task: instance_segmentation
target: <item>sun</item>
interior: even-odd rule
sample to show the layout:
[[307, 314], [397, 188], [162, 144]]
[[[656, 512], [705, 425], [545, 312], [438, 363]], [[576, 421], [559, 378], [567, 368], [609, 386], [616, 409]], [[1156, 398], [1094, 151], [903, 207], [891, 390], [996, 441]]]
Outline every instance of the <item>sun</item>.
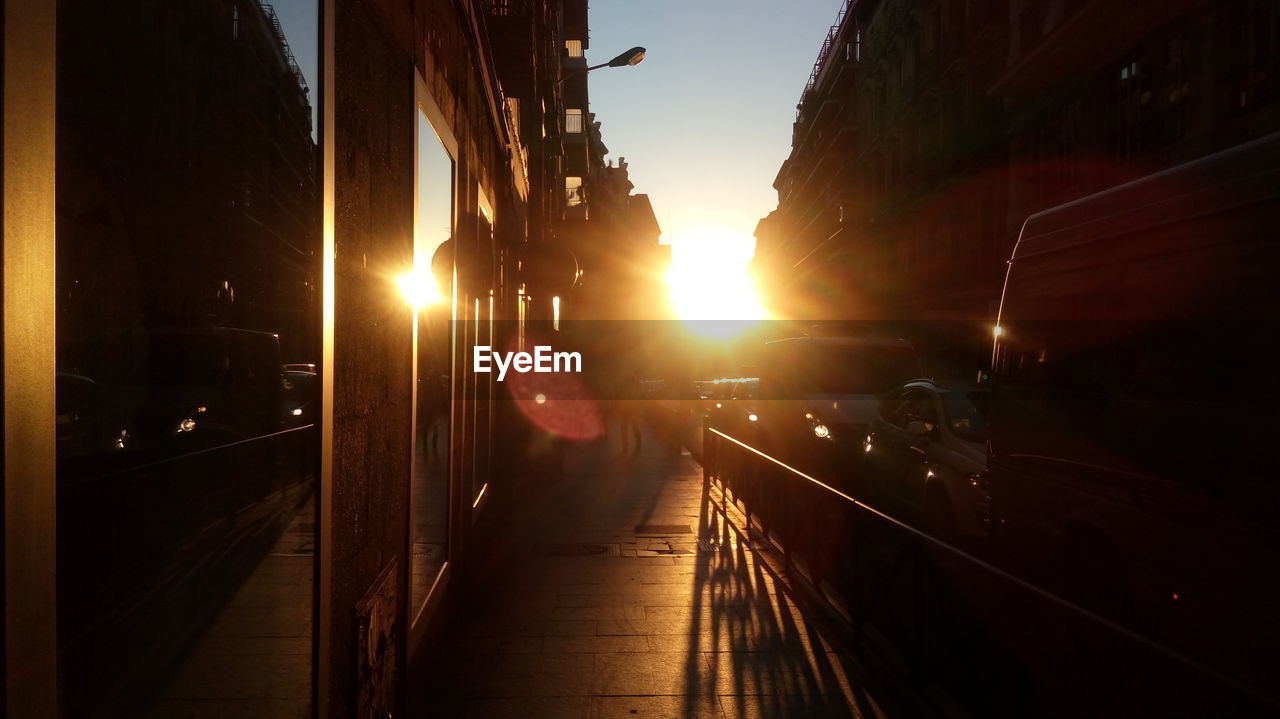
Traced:
[[761, 305], [748, 266], [754, 251], [754, 240], [749, 237], [740, 237], [728, 232], [704, 231], [673, 242], [671, 264], [667, 279], [670, 302], [675, 316], [694, 332], [706, 336], [725, 336], [736, 333], [766, 318], [767, 314]]
[[428, 270], [416, 267], [407, 273], [397, 276], [395, 279], [402, 297], [410, 306], [416, 309], [421, 309], [442, 302], [444, 298], [439, 291], [435, 279]]

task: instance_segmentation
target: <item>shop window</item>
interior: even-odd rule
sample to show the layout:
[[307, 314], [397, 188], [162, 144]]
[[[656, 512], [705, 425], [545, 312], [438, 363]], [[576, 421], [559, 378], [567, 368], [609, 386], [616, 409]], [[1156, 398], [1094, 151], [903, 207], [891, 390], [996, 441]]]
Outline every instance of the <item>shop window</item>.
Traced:
[[452, 421], [451, 404], [454, 383], [451, 368], [455, 341], [452, 298], [457, 293], [452, 284], [454, 263], [452, 239], [456, 222], [456, 182], [455, 155], [458, 147], [444, 118], [419, 75], [417, 79], [414, 238], [414, 272], [419, 281], [428, 285], [421, 293], [425, 298], [416, 309], [416, 404], [412, 431], [414, 451], [410, 489], [410, 631], [421, 631], [422, 611], [448, 560], [449, 474]]
[[318, 90], [319, 4], [303, 0], [278, 13], [266, 2], [237, 2], [227, 15], [206, 15], [207, 3], [149, 3], [146, 23], [108, 3], [63, 3], [57, 13], [56, 353], [57, 558], [58, 713], [63, 716], [182, 716], [207, 712], [212, 696], [241, 715], [310, 716], [320, 404], [322, 213], [315, 118]]

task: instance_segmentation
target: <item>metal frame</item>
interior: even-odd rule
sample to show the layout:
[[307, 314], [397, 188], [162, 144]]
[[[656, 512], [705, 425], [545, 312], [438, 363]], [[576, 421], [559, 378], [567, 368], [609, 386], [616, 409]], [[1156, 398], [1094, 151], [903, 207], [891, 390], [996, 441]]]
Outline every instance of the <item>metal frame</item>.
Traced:
[[[413, 160], [412, 203], [414, 210], [414, 267], [430, 266], [431, 257], [419, 257], [424, 254], [416, 230], [417, 217], [419, 136], [418, 129], [418, 113], [424, 116], [454, 165], [451, 177], [451, 188], [455, 234], [459, 210], [459, 143], [419, 70], [413, 67], [413, 112], [411, 123]], [[451, 410], [450, 421], [448, 488], [448, 548], [445, 561], [437, 572], [422, 602], [414, 607], [412, 593], [407, 591], [407, 658], [413, 657], [425, 637], [430, 620], [441, 604], [452, 574], [453, 562], [451, 558], [455, 552], [454, 529], [457, 519], [454, 509], [454, 446]], [[410, 473], [406, 496], [409, 518], [406, 525], [405, 540], [404, 587], [412, 587], [412, 546], [414, 526], [414, 477], [417, 471], [415, 446], [417, 433], [418, 337], [418, 312], [415, 308], [413, 317], [411, 378]], [[453, 296], [450, 301], [452, 319], [457, 319], [457, 285], [455, 272]]]
[[[492, 374], [485, 376], [485, 408], [484, 417], [487, 425], [484, 429], [484, 444], [477, 441], [480, 434], [478, 426], [480, 400], [478, 396], [472, 404], [473, 419], [472, 426], [476, 428], [472, 433], [473, 453], [481, 449], [491, 453], [493, 445], [493, 427], [495, 383]], [[496, 222], [494, 206], [484, 188], [477, 179], [475, 183], [476, 198], [477, 234], [480, 226], [479, 219], [483, 218], [489, 227], [489, 236], [479, 240], [487, 240], [490, 252], [496, 254]], [[489, 492], [492, 479], [492, 457], [486, 457], [483, 463], [474, 460], [472, 471], [483, 465], [486, 471], [480, 486], [470, 499], [471, 524], [475, 523], [480, 514], [483, 501]], [[484, 315], [488, 340], [492, 343], [494, 338], [495, 316], [495, 301], [494, 292], [491, 288], [486, 295], [477, 296], [477, 305], [487, 303], [486, 311]], [[477, 312], [475, 333], [477, 337], [481, 332], [480, 316]], [[478, 394], [480, 378], [476, 377], [476, 385]], [[473, 481], [468, 489], [475, 489]]]
[[320, 0], [320, 88], [319, 139], [321, 144], [322, 200], [322, 338], [320, 481], [317, 502], [317, 567], [315, 583], [313, 669], [313, 715], [319, 719], [342, 714], [331, 706], [331, 681], [334, 573], [333, 520], [333, 432], [334, 386], [332, 369], [334, 365], [335, 251], [334, 225], [335, 213], [335, 30], [336, 0]]
[[55, 320], [55, 254], [56, 0], [6, 0], [4, 4], [3, 189], [3, 330], [4, 622], [5, 710], [8, 716], [47, 716], [57, 712], [56, 650], [56, 555]]

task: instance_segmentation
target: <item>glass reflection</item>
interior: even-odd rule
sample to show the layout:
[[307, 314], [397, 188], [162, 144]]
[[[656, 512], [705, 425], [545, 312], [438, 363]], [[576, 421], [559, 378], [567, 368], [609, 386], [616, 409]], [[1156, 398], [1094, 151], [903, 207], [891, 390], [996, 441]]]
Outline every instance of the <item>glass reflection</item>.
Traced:
[[452, 346], [449, 297], [452, 269], [454, 264], [451, 238], [453, 223], [454, 162], [424, 113], [417, 114], [417, 193], [415, 215], [415, 264], [420, 267], [432, 267], [431, 277], [439, 286], [438, 301], [421, 307], [418, 314], [417, 411], [416, 415], [414, 472], [411, 487], [412, 524], [410, 576], [411, 612], [417, 613], [448, 557], [448, 486], [450, 445], [451, 350]]
[[319, 337], [319, 223], [314, 108], [308, 82], [316, 77], [319, 11], [314, 0], [192, 0], [182, 3], [136, 0], [126, 4], [61, 3], [58, 10], [57, 284], [58, 628], [62, 700], [66, 716], [178, 716], [239, 711], [274, 716], [308, 716], [311, 704], [312, 616]]

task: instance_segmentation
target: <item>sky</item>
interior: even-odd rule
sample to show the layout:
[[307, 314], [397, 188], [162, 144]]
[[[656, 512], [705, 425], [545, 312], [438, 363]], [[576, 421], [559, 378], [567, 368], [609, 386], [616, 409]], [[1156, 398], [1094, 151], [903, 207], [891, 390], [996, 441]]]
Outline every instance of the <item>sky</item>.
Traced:
[[602, 136], [613, 161], [625, 156], [636, 192], [649, 194], [666, 242], [673, 243], [673, 254], [712, 254], [740, 263], [749, 259], [755, 243], [752, 235], [757, 221], [777, 206], [772, 182], [789, 151], [796, 106], [825, 36], [844, 0], [591, 0], [589, 62], [596, 65], [637, 44], [648, 49], [646, 59], [636, 67], [593, 70], [590, 80], [591, 110], [602, 124]]
[[[666, 242], [673, 244], [673, 260], [690, 268], [705, 267], [708, 260], [743, 268], [753, 252], [755, 223], [777, 206], [772, 181], [789, 151], [795, 107], [828, 30], [844, 0], [591, 0], [589, 63], [598, 64], [635, 45], [646, 47], [648, 55], [638, 67], [597, 69], [590, 76], [591, 109], [602, 124], [602, 134], [613, 161], [626, 156], [635, 192], [649, 194]], [[317, 13], [315, 0], [272, 0], [300, 66], [315, 94]]]
[[267, 3], [275, 10], [291, 50], [309, 88], [312, 101], [313, 140], [316, 136], [317, 122], [317, 100], [319, 91], [318, 78], [318, 57], [319, 12], [317, 0], [271, 0]]

